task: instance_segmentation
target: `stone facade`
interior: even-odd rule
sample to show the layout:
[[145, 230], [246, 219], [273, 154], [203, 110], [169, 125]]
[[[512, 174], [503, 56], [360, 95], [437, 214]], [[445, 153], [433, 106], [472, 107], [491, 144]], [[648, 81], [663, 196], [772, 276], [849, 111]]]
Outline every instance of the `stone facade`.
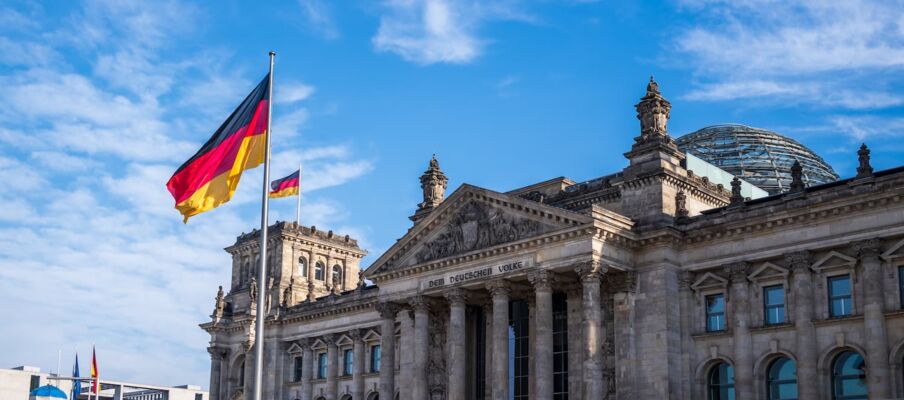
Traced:
[[[445, 197], [446, 177], [434, 157], [421, 180], [424, 198], [412, 219], [415, 225], [364, 272], [371, 285], [360, 283], [358, 260], [366, 254], [353, 240], [284, 222], [272, 227], [271, 307], [267, 318], [263, 389], [265, 399], [340, 400], [352, 399], [451, 400], [478, 399], [706, 399], [730, 392], [738, 399], [768, 399], [777, 385], [772, 366], [791, 360], [793, 384], [799, 399], [829, 399], [840, 379], [858, 379], [873, 399], [904, 398], [904, 309], [900, 275], [904, 269], [904, 168], [873, 172], [864, 146], [857, 177], [751, 201], [682, 167], [683, 157], [666, 130], [671, 108], [652, 79], [636, 109], [641, 128], [622, 171], [579, 184], [561, 177], [504, 193], [465, 184]], [[226, 249], [234, 256], [232, 289], [218, 296], [212, 321], [200, 325], [211, 335], [211, 400], [241, 399], [252, 382], [253, 312], [248, 306], [259, 298], [249, 289], [245, 262], [254, 259], [258, 237], [253, 232]], [[862, 376], [844, 377], [835, 372], [841, 357], [861, 357]], [[342, 269], [336, 283], [314, 277], [312, 259]], [[718, 381], [719, 371], [732, 371], [733, 379]], [[308, 260], [306, 273], [302, 273], [298, 257]]]

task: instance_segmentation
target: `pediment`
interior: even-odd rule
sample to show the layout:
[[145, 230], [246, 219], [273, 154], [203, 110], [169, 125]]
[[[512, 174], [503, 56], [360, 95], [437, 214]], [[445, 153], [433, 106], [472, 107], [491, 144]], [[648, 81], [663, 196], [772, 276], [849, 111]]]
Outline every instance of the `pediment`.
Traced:
[[302, 354], [303, 350], [303, 348], [297, 343], [293, 342], [289, 348], [287, 349], [287, 353], [293, 355], [295, 355]]
[[381, 335], [376, 331], [372, 329], [367, 331], [367, 332], [363, 337], [363, 341], [368, 342], [373, 341], [377, 341], [381, 339]]
[[343, 346], [352, 345], [353, 341], [349, 336], [345, 335], [341, 335], [337, 341], [336, 344], [339, 346]]
[[698, 278], [690, 287], [695, 291], [703, 290], [713, 288], [725, 288], [728, 284], [728, 280], [711, 272], [707, 272]]
[[790, 270], [769, 262], [765, 262], [751, 273], [748, 277], [751, 281], [760, 281], [777, 278], [787, 278]]
[[327, 347], [327, 343], [321, 339], [318, 338], [312, 343], [311, 348], [314, 349], [326, 349]]
[[856, 259], [836, 251], [831, 251], [813, 264], [811, 268], [815, 271], [828, 270], [846, 268], [852, 268], [856, 265], [857, 261]]
[[881, 258], [887, 261], [890, 261], [894, 259], [900, 258], [904, 258], [904, 238], [894, 244], [887, 250], [881, 254]]
[[369, 278], [388, 271], [403, 269], [418, 265], [500, 246], [593, 222], [592, 217], [513, 196], [464, 184], [427, 216], [412, 228], [372, 265], [367, 270], [365, 276]]

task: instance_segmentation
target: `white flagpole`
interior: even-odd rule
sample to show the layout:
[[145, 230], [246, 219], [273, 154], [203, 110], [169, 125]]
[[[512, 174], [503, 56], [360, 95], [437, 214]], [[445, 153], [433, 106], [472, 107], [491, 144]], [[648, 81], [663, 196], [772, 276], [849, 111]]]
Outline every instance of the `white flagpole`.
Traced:
[[299, 167], [298, 172], [299, 172], [298, 183], [297, 200], [296, 221], [297, 225], [300, 227], [300, 218], [301, 196], [301, 166], [299, 163]]
[[267, 244], [269, 193], [269, 168], [272, 126], [273, 75], [275, 52], [269, 51], [269, 57], [268, 116], [265, 146], [263, 181], [260, 247], [260, 264], [258, 274], [258, 288], [255, 343], [255, 360], [254, 391], [253, 400], [262, 400], [262, 384], [264, 352], [263, 353], [264, 337], [265, 305], [267, 297], [267, 272], [266, 268], [267, 254]]

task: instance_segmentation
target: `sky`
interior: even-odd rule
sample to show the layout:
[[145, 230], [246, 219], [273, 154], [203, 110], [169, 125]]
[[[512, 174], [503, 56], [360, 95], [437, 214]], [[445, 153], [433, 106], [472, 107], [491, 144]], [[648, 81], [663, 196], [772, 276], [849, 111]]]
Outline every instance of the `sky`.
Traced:
[[[844, 177], [855, 175], [858, 145], [868, 143], [876, 170], [904, 165], [904, 1], [680, 0], [630, 2], [579, 0], [309, 0], [208, 2], [99, 0], [95, 1], [5, 1], [0, 10], [0, 264], [0, 303], [5, 308], [0, 328], [0, 367], [31, 365], [56, 371], [58, 350], [63, 352], [63, 371], [70, 371], [74, 352], [81, 355], [84, 375], [93, 344], [97, 347], [100, 371], [108, 379], [166, 385], [209, 383], [208, 336], [196, 325], [209, 320], [218, 286], [229, 282], [230, 257], [223, 251], [240, 234], [259, 226], [261, 168], [246, 173], [232, 201], [183, 225], [164, 184], [179, 165], [194, 154], [267, 71], [267, 52], [275, 49], [272, 176], [281, 177], [303, 165], [303, 224], [354, 236], [371, 253], [362, 263], [368, 265], [405, 233], [421, 196], [418, 179], [435, 153], [449, 179], [449, 193], [464, 182], [502, 192], [563, 175], [579, 182], [620, 170], [639, 126], [634, 109], [651, 74], [672, 104], [670, 131], [676, 137], [713, 124], [740, 123], [781, 132], [814, 149]], [[286, 198], [271, 203], [271, 220], [294, 220], [296, 202]]]

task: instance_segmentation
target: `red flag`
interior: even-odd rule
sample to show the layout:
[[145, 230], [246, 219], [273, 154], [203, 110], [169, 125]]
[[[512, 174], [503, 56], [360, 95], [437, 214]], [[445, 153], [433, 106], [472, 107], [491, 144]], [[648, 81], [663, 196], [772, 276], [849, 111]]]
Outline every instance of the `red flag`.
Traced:
[[98, 393], [99, 384], [98, 379], [98, 370], [96, 358], [96, 352], [93, 347], [92, 352], [91, 376], [93, 379], [92, 388], [92, 392], [96, 394]]

